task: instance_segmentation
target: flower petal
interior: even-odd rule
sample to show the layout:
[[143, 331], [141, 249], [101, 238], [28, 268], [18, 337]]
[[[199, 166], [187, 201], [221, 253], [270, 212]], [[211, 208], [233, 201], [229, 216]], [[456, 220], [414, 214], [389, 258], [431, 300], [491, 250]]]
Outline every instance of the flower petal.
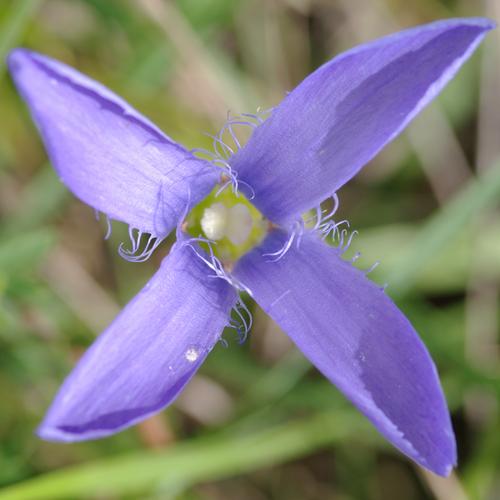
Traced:
[[58, 441], [77, 441], [97, 438], [112, 434], [157, 412], [172, 402], [199, 367], [217, 341], [229, 319], [229, 313], [237, 297], [232, 287], [224, 281], [210, 278], [211, 271], [195, 254], [192, 248], [177, 243], [156, 274], [89, 349], [64, 383], [38, 432], [43, 439]]
[[432, 100], [457, 71], [493, 25], [489, 20], [477, 18], [441, 21], [401, 32], [355, 48], [338, 56], [310, 75], [275, 108], [268, 119], [256, 129], [246, 145], [236, 153], [231, 162], [239, 177], [253, 188], [255, 195], [253, 202], [261, 212], [273, 221], [282, 224], [298, 218], [301, 213], [314, 207], [337, 190], [350, 179], [391, 140], [395, 137], [422, 108]]
[[235, 275], [250, 291], [257, 302], [284, 330], [318, 369], [348, 397], [372, 422], [383, 435], [404, 453], [423, 466], [441, 475], [447, 475], [456, 461], [455, 441], [445, 400], [440, 385], [436, 369], [425, 347], [408, 321], [381, 288], [369, 281], [363, 273], [341, 259], [338, 251], [326, 245], [313, 234], [305, 233], [298, 249], [294, 246], [278, 261], [270, 262], [266, 256], [284, 245], [287, 236], [277, 231], [270, 234], [261, 246], [243, 257], [235, 271]]
[[196, 158], [168, 137], [124, 101], [103, 86], [64, 64], [39, 54], [23, 49], [16, 49], [9, 55], [9, 67], [15, 83], [29, 107], [42, 136], [50, 158], [61, 179], [77, 197], [110, 217], [127, 223], [138, 230], [162, 237], [175, 227], [189, 203], [196, 204], [208, 194], [217, 180], [215, 169], [205, 162]]

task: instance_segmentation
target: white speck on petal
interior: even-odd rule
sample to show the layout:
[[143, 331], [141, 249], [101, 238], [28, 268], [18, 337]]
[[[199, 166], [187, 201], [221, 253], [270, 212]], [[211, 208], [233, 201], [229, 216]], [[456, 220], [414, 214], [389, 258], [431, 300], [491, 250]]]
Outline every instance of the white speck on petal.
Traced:
[[190, 348], [186, 351], [185, 356], [186, 360], [192, 363], [193, 362], [194, 362], [198, 359], [199, 355], [199, 353], [196, 349], [192, 348]]

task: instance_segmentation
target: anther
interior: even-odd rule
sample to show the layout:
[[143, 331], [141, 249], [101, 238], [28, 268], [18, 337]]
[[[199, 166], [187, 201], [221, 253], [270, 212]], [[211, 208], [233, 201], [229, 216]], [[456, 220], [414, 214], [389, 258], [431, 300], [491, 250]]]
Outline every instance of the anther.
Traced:
[[267, 232], [269, 232], [273, 230], [278, 228], [279, 226], [272, 222], [273, 221], [268, 220], [267, 223]]
[[223, 269], [228, 273], [232, 273], [235, 267], [235, 263], [232, 261], [226, 260], [222, 260]]

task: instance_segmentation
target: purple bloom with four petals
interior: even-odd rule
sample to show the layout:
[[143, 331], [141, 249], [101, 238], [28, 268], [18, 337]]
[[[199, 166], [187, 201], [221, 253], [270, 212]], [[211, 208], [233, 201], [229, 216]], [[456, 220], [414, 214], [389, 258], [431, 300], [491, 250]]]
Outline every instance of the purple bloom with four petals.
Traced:
[[[241, 148], [230, 124], [225, 127], [238, 147], [232, 148], [216, 137], [214, 158], [206, 160], [180, 146], [108, 89], [60, 62], [22, 48], [10, 53], [9, 70], [39, 129], [50, 158], [61, 179], [77, 197], [111, 219], [128, 223], [133, 249], [120, 251], [131, 260], [145, 259], [176, 226], [178, 239], [154, 276], [89, 349], [62, 386], [39, 430], [41, 438], [59, 441], [77, 441], [108, 436], [154, 414], [172, 402], [201, 365], [229, 323], [232, 308], [242, 306], [237, 292], [244, 289], [275, 320], [309, 359], [354, 404], [393, 445], [425, 468], [446, 476], [456, 463], [456, 446], [450, 419], [434, 363], [412, 326], [381, 288], [341, 257], [347, 242], [329, 245], [324, 241], [330, 231], [342, 240], [345, 234], [318, 207], [316, 224], [306, 223], [303, 214], [334, 194], [407, 125], [418, 112], [436, 96], [474, 50], [494, 23], [482, 18], [444, 20], [404, 31], [347, 51], [320, 67], [300, 84], [263, 120], [259, 115], [249, 122], [254, 132]], [[246, 195], [263, 217], [258, 223], [244, 203], [230, 207], [218, 202], [205, 210], [201, 224], [208, 241], [228, 237], [234, 246], [246, 249], [230, 268], [212, 250], [214, 244], [188, 234], [183, 223], [189, 211], [222, 184]], [[244, 246], [251, 231], [264, 220], [261, 238], [250, 248]]]

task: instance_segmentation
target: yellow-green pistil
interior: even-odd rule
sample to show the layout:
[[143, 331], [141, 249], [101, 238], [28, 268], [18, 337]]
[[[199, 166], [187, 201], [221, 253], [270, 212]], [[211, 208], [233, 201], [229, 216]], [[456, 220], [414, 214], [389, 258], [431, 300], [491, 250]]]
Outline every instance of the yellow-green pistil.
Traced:
[[255, 207], [239, 192], [235, 195], [229, 186], [217, 195], [220, 188], [218, 185], [204, 201], [192, 209], [185, 222], [184, 229], [195, 237], [201, 236], [214, 241], [213, 250], [217, 257], [225, 264], [229, 266], [251, 249], [262, 241], [270, 224]]

